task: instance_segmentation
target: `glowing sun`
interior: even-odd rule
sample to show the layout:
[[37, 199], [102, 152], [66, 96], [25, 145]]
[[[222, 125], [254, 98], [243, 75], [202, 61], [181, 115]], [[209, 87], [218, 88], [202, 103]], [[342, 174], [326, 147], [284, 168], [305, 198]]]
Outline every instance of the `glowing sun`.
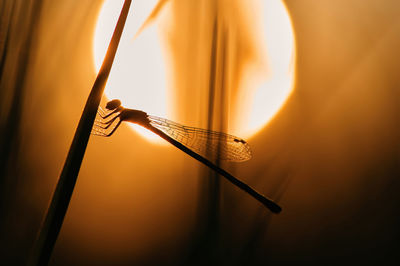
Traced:
[[[160, 37], [158, 25], [154, 23], [148, 27], [135, 38], [134, 37], [159, 0], [144, 0], [142, 1], [133, 1], [106, 88], [105, 93], [108, 99], [121, 99], [125, 107], [142, 110], [150, 114], [171, 119], [171, 103], [174, 96], [167, 92], [168, 78], [169, 72], [166, 63], [167, 58], [165, 45]], [[246, 93], [246, 89], [242, 90], [246, 104], [240, 106], [246, 110], [235, 110], [235, 113], [246, 113], [235, 124], [232, 129], [234, 133], [247, 138], [254, 134], [266, 124], [277, 112], [281, 108], [293, 89], [294, 77], [294, 53], [295, 49], [294, 36], [289, 15], [281, 0], [253, 0], [260, 6], [257, 17], [260, 21], [259, 41], [262, 45], [265, 63], [267, 71], [256, 77], [257, 81], [247, 79], [243, 79], [240, 86], [244, 88], [253, 86], [252, 93]], [[105, 0], [99, 14], [95, 29], [93, 45], [94, 64], [97, 71], [100, 67], [124, 0]], [[139, 127], [134, 127], [142, 135], [154, 139], [144, 130]], [[169, 3], [164, 8], [163, 13], [168, 13]]]

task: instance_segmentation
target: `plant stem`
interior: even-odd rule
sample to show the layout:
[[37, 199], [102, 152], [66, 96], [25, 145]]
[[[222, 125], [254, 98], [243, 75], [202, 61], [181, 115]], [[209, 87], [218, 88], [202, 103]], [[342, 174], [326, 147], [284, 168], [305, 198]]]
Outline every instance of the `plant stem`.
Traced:
[[47, 265], [48, 263], [63, 222], [75, 185], [87, 145], [95, 117], [112, 65], [125, 23], [131, 2], [131, 0], [125, 0], [123, 7], [103, 62], [88, 98], [77, 128], [67, 157], [55, 191], [52, 198], [51, 203], [47, 211], [47, 214], [38, 237], [35, 244], [32, 255], [28, 264], [31, 265]]

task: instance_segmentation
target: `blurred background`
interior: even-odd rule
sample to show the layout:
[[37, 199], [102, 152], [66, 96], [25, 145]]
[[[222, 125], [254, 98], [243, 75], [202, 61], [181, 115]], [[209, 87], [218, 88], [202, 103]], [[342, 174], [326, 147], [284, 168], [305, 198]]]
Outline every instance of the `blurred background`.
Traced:
[[[49, 265], [332, 265], [398, 265], [400, 261], [400, 210], [400, 156], [400, 79], [397, 49], [400, 45], [400, 3], [395, 0], [328, 0], [202, 1], [168, 0], [152, 1], [134, 0], [130, 12], [134, 29], [123, 36], [106, 91], [108, 98], [120, 97], [124, 105], [168, 118], [183, 124], [230, 132], [245, 137], [252, 147], [253, 159], [242, 163], [220, 162], [224, 168], [279, 203], [284, 211], [275, 216], [253, 199], [178, 150], [150, 139], [125, 124], [110, 138], [91, 137], [68, 211]], [[0, 5], [0, 242], [1, 265], [25, 265], [54, 190], [83, 108], [97, 73], [96, 67], [102, 59], [101, 44], [96, 44], [99, 28], [104, 1], [1, 0]], [[275, 16], [266, 2], [279, 6], [278, 10], [287, 10], [286, 20], [266, 20], [265, 16]], [[266, 47], [281, 47], [279, 57], [275, 56]], [[262, 28], [274, 29], [271, 41]], [[121, 52], [130, 50], [136, 45], [136, 54], [128, 55]], [[123, 58], [128, 58], [133, 65], [124, 66]], [[118, 14], [122, 1], [115, 1]]]

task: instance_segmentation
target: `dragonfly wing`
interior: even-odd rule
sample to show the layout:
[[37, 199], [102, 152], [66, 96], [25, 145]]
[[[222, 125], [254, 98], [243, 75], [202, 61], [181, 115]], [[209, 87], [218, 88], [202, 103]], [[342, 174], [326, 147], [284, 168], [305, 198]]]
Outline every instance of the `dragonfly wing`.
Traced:
[[152, 116], [148, 116], [150, 124], [163, 132], [170, 137], [196, 152], [205, 157], [219, 156], [219, 159], [239, 162], [249, 160], [251, 157], [251, 152], [250, 147], [246, 141], [240, 138], [225, 133], [203, 129], [181, 125], [175, 122], [163, 118]]

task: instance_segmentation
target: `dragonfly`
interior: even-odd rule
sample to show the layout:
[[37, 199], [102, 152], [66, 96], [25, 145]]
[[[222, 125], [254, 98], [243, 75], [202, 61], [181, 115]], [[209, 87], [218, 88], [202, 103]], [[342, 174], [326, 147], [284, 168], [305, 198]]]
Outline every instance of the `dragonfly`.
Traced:
[[153, 132], [171, 144], [216, 172], [260, 202], [271, 211], [275, 213], [281, 212], [281, 208], [277, 203], [258, 192], [250, 186], [232, 175], [214, 163], [207, 157], [218, 156], [218, 159], [236, 162], [248, 161], [251, 157], [251, 150], [249, 144], [244, 140], [235, 136], [226, 133], [182, 125], [164, 118], [149, 115], [145, 112], [139, 110], [124, 108], [121, 104], [120, 100], [115, 99], [106, 104], [105, 111], [100, 106], [98, 110], [99, 119], [95, 120], [92, 130], [92, 134], [98, 136], [109, 137], [113, 135], [122, 122], [128, 122], [135, 123]]

